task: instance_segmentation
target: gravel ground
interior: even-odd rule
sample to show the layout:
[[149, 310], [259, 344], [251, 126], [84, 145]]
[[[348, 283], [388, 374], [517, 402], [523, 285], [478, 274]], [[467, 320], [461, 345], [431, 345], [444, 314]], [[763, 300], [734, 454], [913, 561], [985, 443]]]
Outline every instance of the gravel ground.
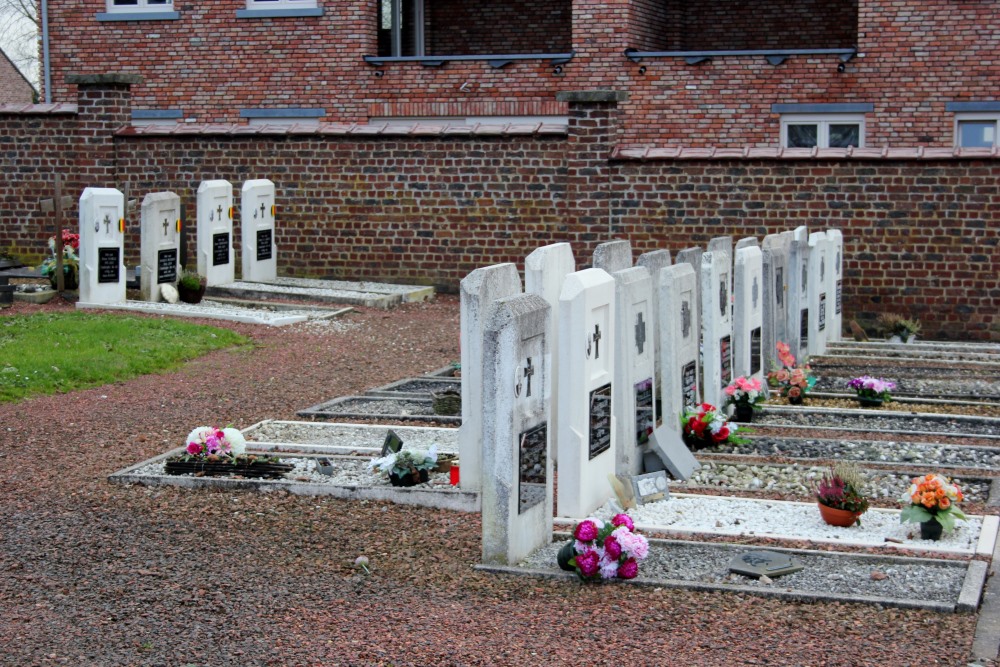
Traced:
[[[362, 309], [335, 326], [317, 322], [280, 328], [220, 322], [252, 338], [254, 346], [213, 353], [170, 373], [0, 407], [0, 573], [0, 665], [172, 666], [341, 665], [533, 665], [581, 662], [597, 665], [859, 665], [966, 664], [973, 637], [976, 616], [880, 608], [869, 605], [792, 603], [741, 595], [652, 589], [499, 576], [473, 570], [481, 552], [478, 515], [313, 497], [112, 486], [105, 476], [174, 447], [194, 425], [210, 423], [249, 425], [265, 418], [293, 419], [296, 409], [439, 368], [458, 359], [458, 303], [452, 296], [431, 303], [407, 305], [388, 312]], [[68, 308], [61, 299], [42, 307], [19, 303], [0, 315]], [[370, 557], [370, 576], [352, 566], [358, 555]]]

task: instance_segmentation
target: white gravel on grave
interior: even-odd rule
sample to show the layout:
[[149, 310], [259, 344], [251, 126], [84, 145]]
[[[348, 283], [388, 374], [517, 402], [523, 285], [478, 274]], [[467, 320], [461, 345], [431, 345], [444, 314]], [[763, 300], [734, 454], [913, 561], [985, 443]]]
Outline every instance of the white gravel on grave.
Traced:
[[266, 421], [242, 431], [248, 442], [287, 443], [306, 444], [365, 450], [380, 449], [389, 430], [393, 430], [403, 442], [404, 449], [426, 449], [436, 444], [440, 453], [458, 453], [458, 428], [395, 426], [375, 426], [371, 425], [289, 421]]
[[[898, 540], [904, 547], [945, 550], [975, 554], [983, 523], [981, 518], [970, 516], [967, 521], [957, 520], [955, 530], [935, 542], [921, 539], [919, 525], [913, 523], [901, 524], [899, 511], [875, 508], [861, 516], [861, 525], [844, 528], [827, 525], [821, 518], [817, 504], [769, 500], [756, 500], [733, 497], [690, 495], [673, 495], [667, 499], [646, 504], [627, 511], [639, 529], [648, 532], [684, 532], [796, 539], [859, 546], [883, 546], [894, 543], [886, 540]], [[598, 518], [609, 519], [620, 509], [613, 499], [595, 513]]]
[[217, 319], [273, 326], [283, 326], [313, 320], [327, 319], [333, 315], [329, 312], [312, 309], [302, 309], [277, 311], [264, 308], [249, 308], [237, 305], [205, 299], [197, 304], [137, 301], [131, 300], [118, 304], [78, 304], [78, 307], [85, 308], [130, 311], [171, 316]]

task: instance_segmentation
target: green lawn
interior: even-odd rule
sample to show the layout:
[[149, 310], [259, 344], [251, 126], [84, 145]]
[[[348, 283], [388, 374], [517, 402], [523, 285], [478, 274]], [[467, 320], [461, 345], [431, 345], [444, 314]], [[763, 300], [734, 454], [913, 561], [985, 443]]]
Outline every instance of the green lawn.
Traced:
[[0, 318], [0, 402], [14, 402], [35, 395], [71, 391], [176, 368], [183, 362], [215, 349], [247, 344], [246, 339], [228, 330], [176, 320], [79, 313], [59, 313]]

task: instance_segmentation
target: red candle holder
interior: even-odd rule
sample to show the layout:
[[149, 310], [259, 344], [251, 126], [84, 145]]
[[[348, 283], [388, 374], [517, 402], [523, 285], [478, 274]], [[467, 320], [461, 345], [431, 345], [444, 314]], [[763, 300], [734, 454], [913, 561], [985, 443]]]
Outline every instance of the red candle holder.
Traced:
[[450, 469], [450, 485], [455, 486], [459, 485], [460, 468], [457, 460], [452, 463]]

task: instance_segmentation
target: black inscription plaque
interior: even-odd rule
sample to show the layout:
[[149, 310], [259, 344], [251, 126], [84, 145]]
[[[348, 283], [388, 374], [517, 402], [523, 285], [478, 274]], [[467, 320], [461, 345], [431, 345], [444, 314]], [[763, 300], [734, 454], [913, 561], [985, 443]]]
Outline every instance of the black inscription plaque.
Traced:
[[591, 460], [610, 448], [611, 436], [611, 419], [612, 397], [611, 384], [609, 383], [591, 392], [589, 401], [590, 409], [589, 456]]
[[809, 313], [808, 309], [802, 309], [800, 316], [800, 348], [805, 349], [808, 347]]
[[750, 374], [753, 375], [761, 371], [762, 367], [761, 361], [762, 331], [761, 326], [752, 330], [750, 338]]
[[230, 241], [230, 233], [219, 233], [213, 235], [213, 266], [225, 265], [230, 263], [229, 249]]
[[697, 367], [695, 361], [691, 361], [683, 367], [681, 372], [682, 384], [683, 407], [691, 407], [697, 405]]
[[836, 314], [841, 314], [842, 310], [842, 280], [836, 280], [835, 311]]
[[157, 251], [157, 284], [166, 283], [173, 283], [177, 281], [178, 250], [175, 248]]
[[732, 380], [732, 363], [731, 336], [724, 336], [720, 341], [721, 375], [721, 380], [722, 388], [725, 388]]
[[546, 480], [547, 424], [543, 423], [519, 435], [519, 467], [518, 510], [519, 514], [544, 501], [546, 490]]
[[257, 261], [271, 260], [272, 256], [272, 229], [269, 228], [256, 231], [256, 257]]
[[662, 377], [657, 377], [655, 388], [655, 417], [656, 415], [655, 425], [657, 428], [663, 425], [662, 389]]
[[98, 249], [98, 283], [116, 283], [120, 281], [120, 248], [114, 247], [102, 247]]
[[819, 332], [825, 330], [826, 320], [826, 294], [822, 292], [819, 296], [818, 328]]
[[783, 304], [784, 285], [783, 278], [783, 267], [778, 266], [775, 270], [775, 302], [780, 308]]
[[653, 380], [650, 378], [635, 385], [636, 435], [636, 445], [639, 446], [648, 442], [649, 436], [653, 429], [653, 404], [654, 400], [653, 391]]

